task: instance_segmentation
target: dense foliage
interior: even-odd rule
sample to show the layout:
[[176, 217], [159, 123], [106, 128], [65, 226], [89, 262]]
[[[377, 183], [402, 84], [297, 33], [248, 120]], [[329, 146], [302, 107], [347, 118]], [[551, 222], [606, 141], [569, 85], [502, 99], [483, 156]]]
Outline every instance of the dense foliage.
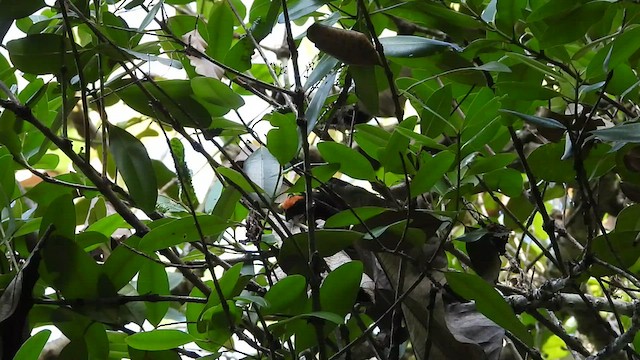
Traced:
[[[640, 129], [639, 118], [640, 5], [629, 1], [524, 0], [408, 1], [386, 0], [148, 0], [0, 1], [0, 212], [0, 340], [1, 358], [36, 359], [45, 347], [65, 359], [291, 358], [350, 359], [442, 359], [639, 358], [640, 222]], [[46, 325], [56, 327], [65, 337], [52, 342]]]

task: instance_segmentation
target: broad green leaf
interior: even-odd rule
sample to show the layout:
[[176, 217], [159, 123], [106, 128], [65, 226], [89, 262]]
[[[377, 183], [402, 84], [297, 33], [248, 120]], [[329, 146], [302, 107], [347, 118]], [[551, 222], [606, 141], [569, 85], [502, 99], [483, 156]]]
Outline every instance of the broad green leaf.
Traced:
[[469, 166], [469, 175], [481, 174], [504, 168], [505, 168], [512, 163], [517, 159], [517, 155], [512, 153], [500, 153], [492, 156], [484, 157], [475, 157], [472, 162]]
[[[312, 13], [324, 5], [328, 1], [324, 0], [293, 0], [288, 3], [288, 8], [289, 20], [293, 21]], [[285, 18], [283, 13], [281, 13], [278, 18], [278, 23], [285, 23]]]
[[318, 120], [322, 108], [325, 103], [325, 101], [333, 89], [334, 83], [337, 74], [338, 73], [334, 72], [329, 75], [324, 80], [315, 93], [306, 111], [305, 115], [307, 122], [307, 134], [310, 134], [313, 130]]
[[68, 72], [75, 73], [75, 67], [71, 53], [71, 46], [69, 40], [65, 37], [61, 35], [50, 33], [43, 33], [41, 34], [33, 34], [23, 38], [9, 41], [6, 46], [12, 63], [19, 69], [27, 73], [36, 74], [61, 74], [62, 68], [66, 67]]
[[516, 116], [529, 123], [538, 127], [542, 127], [546, 128], [566, 130], [568, 128], [558, 121], [554, 119], [525, 114], [510, 110], [504, 109], [500, 109], [500, 112], [507, 113]]
[[[211, 117], [221, 116], [227, 113], [230, 109], [208, 104], [203, 104], [197, 101], [192, 90], [191, 81], [187, 80], [159, 80], [152, 83], [148, 81], [143, 81], [138, 84], [124, 80], [115, 82], [109, 85], [124, 102], [134, 110], [168, 124], [172, 124], [174, 120], [183, 126], [207, 128], [211, 123]], [[147, 93], [151, 95], [150, 99]]]
[[561, 94], [549, 88], [520, 81], [515, 81], [511, 82], [499, 82], [495, 84], [498, 91], [498, 95], [506, 95], [509, 100], [521, 100], [525, 101], [540, 100], [547, 100], [562, 96]]
[[141, 209], [147, 212], [154, 212], [157, 200], [157, 183], [153, 169], [152, 163], [145, 147], [137, 138], [127, 132], [127, 131], [116, 126], [109, 126], [109, 147], [119, 171], [128, 189], [130, 194], [136, 205]]
[[640, 44], [636, 40], [640, 34], [640, 26], [632, 25], [627, 28], [622, 34], [616, 37], [614, 41], [600, 49], [592, 58], [588, 66], [586, 72], [589, 79], [617, 68], [621, 64], [629, 60], [632, 55], [640, 48]]
[[230, 8], [226, 2], [213, 3], [213, 7], [210, 11], [207, 23], [208, 40], [208, 45], [206, 49], [206, 54], [216, 60], [222, 61], [228, 51], [231, 47], [233, 38], [234, 20], [234, 15]]
[[621, 211], [616, 218], [615, 227], [615, 232], [635, 231], [640, 232], [640, 204], [632, 204]]
[[39, 359], [39, 356], [47, 342], [51, 334], [51, 330], [46, 329], [41, 331], [30, 337], [24, 342], [18, 351], [15, 355], [13, 359], [16, 360], [35, 360]]
[[469, 300], [474, 300], [478, 311], [494, 322], [508, 331], [529, 346], [533, 346], [533, 338], [529, 332], [515, 314], [512, 309], [498, 292], [484, 280], [477, 275], [464, 273], [446, 272], [445, 275], [448, 285], [459, 295]]
[[358, 179], [373, 181], [375, 180], [375, 172], [370, 162], [361, 154], [355, 150], [348, 147], [342, 144], [334, 142], [322, 142], [317, 145], [319, 151], [327, 162], [340, 164], [340, 171], [353, 178]]
[[128, 345], [135, 349], [156, 351], [172, 349], [183, 345], [193, 341], [194, 339], [192, 336], [182, 331], [169, 329], [159, 329], [146, 332], [140, 332], [129, 336], [124, 340]]
[[15, 1], [5, 0], [0, 2], [0, 20], [14, 20], [26, 17], [33, 14], [40, 9], [46, 5], [44, 0], [31, 0]]
[[22, 149], [23, 145], [19, 135], [19, 129], [20, 120], [16, 118], [15, 114], [9, 111], [4, 111], [0, 116], [0, 144], [7, 148], [12, 155], [19, 159], [23, 158]]
[[[340, 164], [332, 163], [314, 167], [311, 169], [312, 179], [312, 188], [315, 188], [323, 184], [327, 183], [340, 168]], [[287, 193], [300, 193], [306, 191], [306, 185], [304, 177], [300, 177], [291, 188], [288, 189]]]
[[271, 125], [275, 127], [267, 133], [267, 147], [272, 155], [277, 159], [280, 164], [284, 166], [295, 157], [298, 152], [299, 141], [298, 130], [294, 113], [284, 114], [273, 112], [268, 118]]
[[291, 310], [300, 309], [300, 304], [305, 302], [307, 298], [306, 291], [306, 281], [304, 277], [300, 275], [289, 275], [276, 283], [270, 288], [264, 296], [269, 305], [262, 310], [265, 315], [281, 313], [282, 314], [296, 315]]
[[[308, 233], [298, 233], [284, 240], [278, 257], [278, 261], [283, 270], [288, 274], [298, 274], [309, 275], [308, 262], [309, 254], [308, 237]], [[318, 254], [322, 257], [325, 257], [333, 255], [351, 245], [357, 240], [362, 238], [362, 233], [345, 230], [332, 230], [324, 229], [315, 232], [315, 237]]]
[[6, 148], [0, 148], [0, 209], [3, 208], [8, 207], [11, 203], [16, 185], [14, 163], [12, 157], [8, 152]]
[[102, 271], [89, 254], [88, 254], [73, 241], [64, 237], [53, 235], [45, 244], [42, 250], [42, 259], [39, 272], [42, 279], [49, 285], [61, 293], [65, 298], [72, 299], [76, 299], [80, 298], [91, 299], [98, 297], [100, 295], [115, 295], [105, 288], [98, 288]]
[[506, 56], [524, 64], [535, 70], [559, 80], [563, 79], [563, 75], [559, 72], [545, 64], [541, 62], [522, 54], [516, 53], [505, 53]]
[[[139, 249], [146, 252], [151, 252], [188, 242], [200, 240], [200, 235], [196, 226], [195, 226], [193, 217], [190, 216], [178, 219], [154, 228], [143, 237], [139, 245]], [[210, 242], [216, 241], [218, 236], [227, 228], [233, 224], [212, 215], [198, 215], [197, 219], [199, 227], [202, 231], [202, 235]]]
[[405, 128], [398, 127], [395, 131], [404, 136], [415, 141], [418, 144], [427, 148], [434, 149], [443, 150], [447, 147], [441, 144], [429, 137]]
[[[223, 301], [227, 301], [241, 293], [244, 283], [240, 282], [241, 278], [241, 273], [243, 266], [241, 262], [224, 271], [224, 272], [218, 281], [218, 284], [224, 298]], [[207, 308], [221, 304], [221, 299], [219, 298], [217, 290], [214, 285], [212, 288], [212, 292], [206, 305]]]
[[304, 86], [305, 90], [309, 90], [330, 72], [338, 64], [339, 60], [331, 56], [324, 54], [320, 59], [311, 73], [307, 79]]
[[491, 189], [502, 193], [511, 197], [517, 197], [522, 193], [523, 187], [523, 182], [522, 173], [517, 170], [509, 168], [503, 168], [486, 173], [483, 178], [487, 186]]
[[456, 157], [451, 151], [443, 151], [433, 156], [425, 152], [421, 157], [420, 167], [417, 173], [411, 182], [410, 189], [412, 197], [417, 197], [424, 193], [431, 191], [436, 182], [440, 180], [449, 169], [454, 162]]
[[221, 194], [217, 200], [211, 214], [223, 220], [229, 220], [232, 216], [240, 199], [242, 198], [242, 194], [236, 189], [232, 187], [227, 187], [222, 190]]
[[111, 236], [116, 229], [121, 228], [129, 228], [130, 226], [119, 214], [115, 213], [101, 219], [90, 225], [85, 231], [86, 232], [93, 231], [101, 233], [106, 236]]
[[70, 239], [75, 239], [76, 216], [72, 196], [68, 194], [62, 194], [51, 203], [44, 214], [40, 227], [39, 236], [42, 237], [49, 226], [53, 226], [53, 234], [57, 234]]
[[[591, 248], [593, 255], [603, 261], [620, 268], [627, 269], [636, 263], [640, 255], [640, 247], [636, 246], [640, 235], [639, 231], [615, 231], [607, 234], [598, 236], [593, 239]], [[598, 265], [592, 265], [590, 272], [593, 276], [605, 276], [614, 275], [616, 272], [609, 269]]]
[[623, 123], [612, 127], [601, 129], [591, 131], [590, 134], [596, 138], [602, 141], [614, 142], [619, 143], [640, 143], [640, 123]]
[[383, 47], [385, 55], [391, 57], [407, 57], [411, 58], [428, 56], [448, 49], [450, 48], [461, 52], [461, 48], [455, 44], [423, 37], [406, 35], [397, 35], [399, 36], [388, 37], [379, 39]]
[[386, 147], [392, 135], [380, 127], [366, 124], [360, 124], [356, 126], [356, 132], [354, 135], [354, 139], [356, 142], [365, 153], [372, 158], [379, 161], [380, 159], [379, 155], [380, 149]]
[[359, 208], [349, 209], [340, 212], [330, 217], [325, 223], [325, 228], [336, 228], [359, 224], [369, 219], [386, 211], [388, 209], [377, 207], [361, 207]]
[[417, 121], [417, 116], [411, 116], [398, 125], [398, 126], [391, 135], [388, 142], [385, 147], [380, 149], [378, 157], [381, 164], [385, 169], [386, 171], [398, 174], [406, 174], [413, 175], [415, 171], [414, 161], [408, 156], [413, 154], [409, 152], [410, 139], [400, 133], [398, 129], [403, 129], [411, 131], [415, 129]]
[[111, 253], [102, 267], [102, 271], [107, 277], [112, 285], [113, 285], [114, 291], [118, 291], [130, 282], [140, 269], [140, 266], [144, 263], [145, 258], [131, 250], [129, 247], [137, 248], [141, 239], [137, 236], [131, 236], [123, 242], [123, 246], [117, 246]]
[[495, 23], [498, 28], [507, 34], [511, 35], [515, 33], [514, 27], [518, 21], [523, 20], [523, 10], [526, 9], [527, 4], [527, 0], [498, 0], [496, 6], [497, 15], [496, 13]]
[[350, 313], [355, 302], [358, 293], [360, 289], [360, 284], [363, 272], [363, 264], [359, 261], [351, 261], [342, 265], [329, 273], [323, 282], [320, 291], [321, 310], [335, 314], [343, 318], [346, 314]]
[[224, 113], [228, 112], [228, 109], [237, 109], [244, 105], [244, 101], [241, 96], [235, 93], [230, 87], [219, 80], [214, 78], [198, 76], [192, 79], [191, 84], [192, 89], [195, 96], [203, 101], [221, 108], [226, 109]]
[[422, 134], [431, 137], [435, 137], [441, 135], [443, 130], [448, 123], [452, 106], [452, 87], [449, 84], [435, 91], [427, 100], [425, 104], [424, 109], [421, 113], [420, 129]]
[[[564, 149], [564, 141], [559, 143], [553, 143], [545, 144], [536, 149], [529, 155], [527, 159], [533, 173], [540, 179], [549, 181], [571, 183], [575, 178], [575, 172], [573, 166], [573, 159], [568, 159], [562, 160]], [[606, 144], [599, 144], [589, 152], [584, 162], [587, 175], [589, 179], [593, 179], [602, 176], [612, 169], [615, 165], [615, 153], [610, 152], [611, 147]]]
[[266, 147], [261, 147], [254, 152], [244, 161], [243, 169], [247, 177], [254, 183], [264, 190], [268, 198], [272, 199], [277, 196], [283, 181], [282, 174], [282, 169], [278, 161], [269, 151]]
[[235, 170], [225, 167], [219, 167], [215, 170], [226, 179], [240, 188], [244, 191], [250, 193], [255, 192], [255, 191], [251, 184], [253, 184], [247, 178]]
[[[152, 261], [149, 259], [143, 259], [143, 262], [139, 262], [139, 274], [137, 280], [137, 292], [142, 295], [148, 294], [169, 295], [170, 291], [169, 281], [167, 275], [167, 271], [163, 265]], [[152, 325], [157, 327], [166, 314], [170, 306], [170, 302], [145, 302], [146, 314], [146, 318]], [[152, 258], [156, 258], [156, 254], [152, 254]]]
[[374, 114], [378, 112], [379, 106], [379, 91], [375, 71], [373, 71], [374, 67], [370, 66], [359, 66], [353, 65], [349, 67], [349, 71], [355, 83], [355, 91], [358, 98], [364, 105], [370, 114]]

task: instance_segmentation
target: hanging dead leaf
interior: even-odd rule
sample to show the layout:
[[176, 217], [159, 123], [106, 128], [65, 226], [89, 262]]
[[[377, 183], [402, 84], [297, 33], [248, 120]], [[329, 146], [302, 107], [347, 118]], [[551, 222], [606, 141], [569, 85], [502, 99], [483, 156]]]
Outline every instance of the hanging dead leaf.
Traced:
[[380, 60], [376, 50], [368, 37], [364, 34], [356, 31], [337, 28], [319, 24], [317, 23], [310, 26], [307, 31], [307, 38], [314, 43], [318, 49], [338, 59], [348, 65], [380, 65]]

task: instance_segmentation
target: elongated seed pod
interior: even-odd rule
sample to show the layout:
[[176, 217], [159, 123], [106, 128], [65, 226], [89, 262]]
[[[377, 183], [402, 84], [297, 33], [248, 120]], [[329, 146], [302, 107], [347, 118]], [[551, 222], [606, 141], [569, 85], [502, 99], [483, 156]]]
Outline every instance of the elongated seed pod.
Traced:
[[356, 31], [337, 28], [319, 24], [312, 24], [307, 31], [307, 36], [309, 40], [313, 42], [318, 49], [334, 57], [348, 65], [380, 65], [380, 60], [376, 51], [369, 38], [364, 34]]

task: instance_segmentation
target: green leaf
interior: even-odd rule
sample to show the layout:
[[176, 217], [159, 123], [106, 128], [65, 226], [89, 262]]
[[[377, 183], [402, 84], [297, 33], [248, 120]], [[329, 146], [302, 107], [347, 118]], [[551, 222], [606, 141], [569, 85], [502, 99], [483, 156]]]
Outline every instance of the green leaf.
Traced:
[[[170, 287], [167, 275], [167, 271], [163, 265], [144, 258], [144, 262], [139, 265], [139, 274], [137, 280], [137, 292], [142, 295], [149, 294], [170, 295]], [[145, 302], [146, 314], [146, 318], [152, 325], [157, 327], [168, 311], [170, 306], [170, 302]], [[158, 257], [154, 254], [152, 254], [153, 259]]]
[[[226, 301], [240, 294], [245, 284], [246, 283], [240, 281], [242, 277], [241, 272], [243, 267], [243, 263], [239, 263], [224, 271], [224, 273], [218, 282], [224, 299], [222, 300]], [[214, 286], [211, 294], [206, 305], [207, 308], [221, 304], [221, 300], [218, 295], [217, 291]]]
[[[298, 233], [284, 240], [278, 257], [278, 261], [283, 270], [288, 274], [298, 274], [309, 275], [308, 262], [309, 251], [308, 242], [308, 233]], [[345, 230], [332, 230], [324, 229], [316, 231], [315, 236], [317, 244], [317, 251], [321, 257], [325, 257], [333, 255], [351, 245], [357, 240], [362, 238], [362, 233]]]
[[499, 82], [495, 84], [498, 91], [498, 95], [506, 95], [509, 100], [521, 100], [525, 101], [540, 100], [547, 100], [562, 96], [561, 94], [551, 89], [542, 86], [519, 81], [512, 81], [508, 82]]
[[351, 65], [349, 67], [349, 71], [355, 83], [355, 91], [358, 98], [364, 105], [370, 114], [377, 114], [379, 107], [379, 91], [375, 71], [373, 71], [374, 67], [370, 66], [361, 66]]
[[230, 168], [222, 167], [218, 167], [216, 170], [219, 174], [226, 178], [229, 181], [233, 183], [244, 191], [251, 193], [256, 192], [251, 185], [250, 179], [249, 181], [243, 175], [236, 171]]
[[640, 143], [640, 123], [623, 123], [612, 127], [601, 129], [591, 131], [590, 134], [594, 137], [602, 141], [625, 143]]
[[420, 126], [422, 134], [431, 137], [435, 137], [441, 135], [444, 128], [449, 122], [452, 100], [452, 88], [450, 85], [446, 85], [435, 91], [427, 100], [425, 104], [424, 109], [421, 114], [421, 119]]
[[484, 280], [478, 276], [473, 274], [450, 272], [446, 272], [445, 275], [448, 285], [459, 295], [469, 300], [474, 300], [478, 311], [494, 322], [508, 331], [529, 346], [533, 346], [533, 338], [526, 328], [514, 313], [512, 309], [500, 294]]
[[616, 218], [615, 227], [615, 232], [636, 231], [640, 232], [640, 204], [632, 204], [621, 211]]
[[616, 69], [619, 65], [628, 61], [634, 53], [640, 49], [640, 45], [636, 40], [640, 34], [640, 26], [636, 25], [631, 25], [620, 35], [616, 37], [612, 43], [600, 49], [592, 58], [587, 68], [587, 75], [589, 79], [600, 75], [612, 69]]
[[350, 313], [355, 302], [358, 293], [360, 289], [360, 284], [364, 268], [362, 262], [358, 261], [351, 261], [342, 265], [329, 273], [323, 282], [320, 291], [320, 296], [321, 310], [335, 314], [342, 317], [340, 324], [346, 315]]
[[141, 239], [137, 236], [132, 236], [124, 241], [124, 246], [117, 246], [111, 253], [102, 267], [102, 271], [107, 277], [113, 286], [114, 291], [118, 291], [128, 284], [138, 271], [145, 260], [145, 258], [131, 250], [130, 247], [137, 248]]
[[[593, 239], [591, 249], [594, 255], [601, 260], [620, 268], [627, 269], [636, 263], [640, 255], [640, 249], [637, 245], [640, 234], [638, 231], [618, 231], [616, 231], [603, 235], [598, 236]], [[591, 274], [594, 276], [607, 276], [616, 274], [613, 270], [594, 264], [591, 268]]]
[[320, 59], [311, 73], [307, 79], [304, 86], [305, 91], [310, 89], [329, 73], [338, 64], [339, 60], [331, 56], [323, 54]]
[[[340, 164], [332, 163], [314, 167], [310, 170], [313, 177], [312, 182], [312, 188], [315, 188], [324, 184], [328, 182], [335, 174], [340, 168]], [[306, 191], [305, 177], [300, 177], [291, 188], [288, 189], [287, 193], [299, 193]]]
[[210, 104], [226, 109], [225, 113], [230, 109], [237, 109], [244, 105], [244, 101], [241, 96], [235, 93], [230, 87], [219, 80], [214, 78], [198, 76], [191, 80], [191, 85], [194, 95], [198, 98]]
[[110, 293], [110, 289], [102, 288], [98, 289], [99, 281], [102, 272], [91, 256], [82, 249], [72, 240], [59, 236], [53, 235], [45, 244], [42, 250], [42, 259], [39, 272], [43, 280], [50, 286], [59, 291], [65, 298], [72, 299], [82, 298], [89, 299], [97, 298], [100, 293], [104, 295], [114, 295], [114, 293]]
[[14, 20], [26, 17], [33, 14], [40, 9], [46, 5], [43, 0], [28, 0], [16, 1], [6, 0], [4, 1], [0, 1], [0, 20]]
[[39, 356], [47, 342], [51, 334], [51, 330], [46, 329], [38, 332], [27, 339], [22, 345], [18, 351], [15, 355], [13, 359], [16, 360], [35, 360], [39, 359]]
[[71, 45], [68, 39], [61, 35], [50, 33], [43, 33], [41, 34], [33, 34], [23, 38], [9, 41], [6, 46], [12, 63], [20, 70], [32, 74], [61, 74], [62, 68], [66, 67], [68, 72], [74, 72], [75, 68], [72, 55], [70, 53], [71, 49]]
[[[312, 13], [324, 5], [328, 1], [318, 0], [293, 0], [288, 4], [288, 8], [289, 20], [293, 21]], [[283, 13], [281, 13], [278, 18], [278, 23], [285, 23], [285, 18]]]
[[431, 191], [433, 187], [444, 175], [449, 169], [454, 162], [456, 157], [451, 151], [443, 151], [432, 157], [429, 153], [423, 153], [421, 157], [420, 167], [416, 175], [411, 182], [410, 189], [412, 197], [417, 197], [424, 193]]
[[442, 145], [431, 138], [427, 136], [417, 133], [411, 130], [404, 128], [399, 127], [394, 130], [404, 136], [415, 141], [418, 144], [427, 148], [433, 149], [444, 150], [446, 149], [446, 146]]
[[268, 303], [270, 305], [262, 310], [265, 315], [278, 313], [290, 315], [296, 315], [291, 311], [299, 307], [300, 303], [304, 303], [307, 299], [306, 290], [306, 281], [304, 277], [300, 275], [289, 275], [276, 283], [268, 290], [264, 297], [264, 298]]
[[[150, 117], [158, 119], [168, 124], [172, 124], [174, 120], [183, 126], [207, 128], [211, 123], [211, 116], [221, 116], [227, 113], [230, 109], [208, 104], [202, 104], [195, 99], [190, 80], [161, 80], [152, 82], [142, 81], [137, 84], [130, 81], [116, 81], [109, 85], [124, 102], [134, 110]], [[147, 96], [147, 91], [153, 97], [154, 101]]]
[[53, 225], [53, 234], [57, 234], [70, 239], [75, 239], [75, 233], [76, 221], [75, 210], [72, 196], [69, 194], [62, 194], [50, 203], [42, 219], [40, 227], [39, 236], [42, 237], [49, 226]]
[[501, 109], [498, 111], [505, 113], [513, 115], [520, 118], [525, 121], [538, 127], [541, 127], [555, 129], [567, 130], [566, 126], [554, 119], [549, 118], [530, 115], [525, 114], [510, 110]]
[[330, 217], [325, 223], [325, 228], [336, 228], [359, 224], [388, 210], [386, 208], [374, 207], [370, 207], [363, 207], [345, 210], [338, 213]]
[[183, 345], [193, 341], [194, 339], [192, 336], [182, 331], [169, 329], [159, 329], [146, 332], [141, 332], [128, 336], [125, 340], [126, 343], [133, 348], [141, 350], [148, 350], [155, 351], [172, 349]]
[[376, 177], [373, 167], [366, 157], [354, 150], [342, 144], [334, 142], [322, 142], [317, 145], [318, 149], [323, 157], [327, 162], [340, 164], [340, 170], [345, 174], [356, 179], [374, 181]]
[[6, 148], [0, 148], [0, 209], [10, 206], [14, 193], [16, 187], [15, 172], [13, 159]]
[[246, 175], [254, 183], [264, 190], [268, 198], [272, 199], [277, 196], [283, 181], [282, 176], [282, 169], [279, 162], [277, 160], [269, 151], [266, 147], [261, 147], [254, 152], [244, 161], [243, 169]]
[[137, 206], [146, 212], [154, 212], [157, 200], [157, 183], [153, 169], [152, 163], [145, 147], [137, 138], [127, 132], [127, 131], [116, 126], [109, 126], [109, 148], [114, 158], [117, 167], [127, 187], [132, 198]]
[[498, 0], [496, 7], [497, 12], [495, 22], [497, 27], [504, 32], [510, 35], [515, 33], [514, 27], [518, 21], [523, 20], [523, 10], [526, 9], [527, 4], [527, 0]]
[[233, 38], [234, 20], [234, 15], [229, 6], [225, 2], [213, 3], [213, 7], [210, 11], [207, 23], [208, 41], [208, 45], [205, 53], [215, 60], [222, 61], [231, 47]]
[[213, 209], [211, 212], [212, 215], [218, 217], [219, 219], [229, 221], [233, 214], [239, 201], [242, 197], [242, 194], [236, 189], [232, 187], [227, 187], [222, 190], [222, 192], [217, 200]]
[[273, 112], [268, 118], [271, 125], [275, 127], [267, 133], [267, 147], [269, 151], [278, 161], [283, 166], [293, 159], [298, 152], [299, 141], [298, 130], [294, 113], [284, 114]]
[[[200, 240], [200, 235], [194, 223], [193, 217], [190, 216], [178, 219], [154, 228], [142, 238], [138, 248], [142, 251], [149, 252], [155, 251], [188, 242]], [[211, 242], [215, 241], [220, 234], [232, 224], [227, 221], [211, 215], [200, 215], [196, 217], [203, 234]]]
[[385, 55], [391, 57], [406, 57], [411, 58], [428, 56], [451, 48], [457, 51], [463, 50], [455, 44], [423, 37], [406, 35], [397, 35], [399, 36], [388, 37], [379, 39], [383, 47]]
[[323, 105], [333, 89], [334, 83], [337, 73], [333, 72], [328, 76], [325, 79], [314, 94], [312, 99], [306, 111], [305, 115], [307, 122], [307, 134], [311, 133], [317, 122]]
[[485, 174], [483, 178], [490, 189], [501, 192], [504, 194], [514, 198], [519, 196], [522, 192], [523, 188], [523, 181], [522, 174], [517, 170], [509, 168], [502, 168]]
[[506, 53], [505, 55], [508, 57], [526, 65], [529, 67], [546, 75], [548, 75], [556, 79], [564, 79], [563, 75], [559, 72], [543, 63], [519, 53]]

